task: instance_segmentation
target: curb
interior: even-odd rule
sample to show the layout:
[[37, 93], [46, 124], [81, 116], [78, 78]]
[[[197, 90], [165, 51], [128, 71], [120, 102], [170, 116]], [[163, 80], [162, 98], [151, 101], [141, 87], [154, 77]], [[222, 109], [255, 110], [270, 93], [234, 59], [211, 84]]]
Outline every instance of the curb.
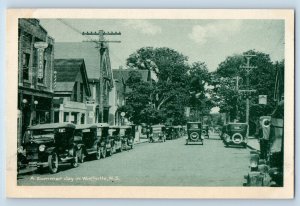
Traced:
[[261, 151], [257, 149], [247, 144], [247, 147], [252, 150]]

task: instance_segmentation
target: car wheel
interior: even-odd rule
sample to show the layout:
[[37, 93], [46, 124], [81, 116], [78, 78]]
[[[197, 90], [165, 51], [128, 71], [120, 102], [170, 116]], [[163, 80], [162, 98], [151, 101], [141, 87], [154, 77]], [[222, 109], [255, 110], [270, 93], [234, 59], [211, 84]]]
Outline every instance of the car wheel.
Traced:
[[107, 152], [107, 151], [105, 147], [102, 147], [100, 148], [101, 152], [101, 156], [102, 158], [106, 158]]
[[97, 146], [96, 156], [96, 160], [99, 160], [101, 157], [101, 150], [99, 146]]
[[76, 151], [77, 154], [76, 154], [78, 158], [78, 162], [81, 163], [83, 163], [85, 158], [84, 150], [82, 148]]
[[58, 169], [58, 157], [56, 153], [53, 153], [49, 155], [48, 158], [48, 164], [49, 170], [51, 174], [57, 173]]
[[78, 167], [79, 163], [78, 165], [79, 159], [79, 157], [77, 151], [75, 155], [75, 156], [72, 162], [71, 161], [71, 166], [75, 168], [76, 167]]

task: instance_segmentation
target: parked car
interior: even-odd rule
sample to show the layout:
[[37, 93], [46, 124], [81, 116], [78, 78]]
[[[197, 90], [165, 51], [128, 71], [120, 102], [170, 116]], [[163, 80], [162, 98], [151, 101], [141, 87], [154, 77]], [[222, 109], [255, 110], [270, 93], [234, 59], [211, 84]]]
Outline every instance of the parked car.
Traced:
[[83, 163], [85, 159], [85, 157], [89, 157], [94, 156], [95, 159], [99, 160], [101, 157], [101, 150], [100, 137], [97, 136], [97, 126], [93, 124], [80, 124], [82, 125], [77, 125], [75, 130], [74, 141], [77, 145], [79, 149], [79, 163]]
[[204, 143], [202, 133], [202, 126], [201, 122], [188, 122], [187, 125], [187, 132], [188, 134], [186, 138], [186, 145], [188, 145], [190, 143], [200, 143], [202, 146]]
[[175, 135], [173, 126], [166, 126], [165, 128], [165, 132], [166, 138], [167, 140], [171, 140], [175, 139]]
[[162, 125], [158, 124], [160, 125], [153, 125], [151, 126], [152, 130], [150, 136], [150, 142], [164, 142], [166, 141], [165, 126], [166, 125]]
[[202, 125], [202, 135], [207, 138], [209, 138], [209, 126], [207, 125]]
[[248, 124], [244, 123], [227, 123], [223, 128], [221, 137], [225, 145], [225, 146], [234, 145], [240, 145], [244, 147], [246, 147], [248, 138], [247, 135]]
[[109, 128], [109, 132], [112, 139], [113, 139], [112, 144], [113, 142], [112, 147], [112, 149], [113, 153], [118, 152], [122, 152], [123, 148], [124, 148], [121, 135], [120, 134], [120, 126], [110, 126]]
[[123, 126], [120, 126], [120, 134], [121, 134], [123, 150], [133, 149], [135, 134], [135, 125], [127, 125]]
[[177, 125], [175, 126], [174, 127], [174, 138], [176, 139], [181, 137], [182, 135], [183, 137], [183, 127], [181, 125]]
[[23, 140], [24, 147], [26, 151], [26, 158], [30, 166], [35, 166], [39, 169], [43, 169], [44, 167], [48, 167], [50, 173], [56, 173], [59, 168], [59, 163], [70, 163], [73, 168], [78, 166], [79, 152], [80, 150], [74, 142], [74, 137], [75, 125], [68, 123], [50, 123], [48, 124], [41, 124], [29, 127], [25, 133]]
[[107, 156], [111, 156], [114, 153], [113, 148], [113, 139], [109, 134], [109, 124], [105, 123], [96, 123], [97, 131], [97, 138], [100, 138], [100, 145], [101, 157], [104, 158]]

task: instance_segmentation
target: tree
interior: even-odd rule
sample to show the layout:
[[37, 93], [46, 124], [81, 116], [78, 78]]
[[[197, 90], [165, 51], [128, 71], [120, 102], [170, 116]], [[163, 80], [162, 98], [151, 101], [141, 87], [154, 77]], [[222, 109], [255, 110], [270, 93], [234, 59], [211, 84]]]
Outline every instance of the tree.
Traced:
[[[224, 112], [229, 114], [231, 120], [239, 115], [241, 121], [245, 121], [245, 98], [238, 93], [236, 86], [236, 82], [233, 78], [237, 76], [241, 77], [239, 89], [247, 89], [246, 80], [247, 76], [245, 70], [240, 67], [246, 63], [245, 57], [241, 54], [238, 54], [227, 57], [224, 61], [220, 63], [215, 73], [213, 74], [215, 79], [215, 99], [218, 103], [220, 108], [220, 112]], [[243, 53], [244, 54], [249, 54], [256, 55], [251, 58], [250, 63], [251, 65], [256, 67], [251, 70], [249, 74], [249, 81], [250, 89], [256, 90], [256, 93], [251, 96], [250, 103], [250, 119], [254, 124], [260, 116], [266, 115], [270, 115], [275, 106], [275, 102], [273, 100], [274, 87], [275, 83], [276, 66], [271, 60], [269, 55], [258, 51], [251, 50]], [[258, 95], [267, 95], [268, 99], [268, 105], [258, 105]]]

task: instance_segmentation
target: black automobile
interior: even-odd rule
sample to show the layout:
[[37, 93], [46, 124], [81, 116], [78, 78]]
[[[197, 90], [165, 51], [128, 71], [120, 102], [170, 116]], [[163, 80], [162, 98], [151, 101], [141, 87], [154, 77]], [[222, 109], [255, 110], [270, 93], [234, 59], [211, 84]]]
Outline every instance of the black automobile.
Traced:
[[158, 124], [157, 125], [153, 125], [151, 126], [152, 130], [151, 128], [150, 141], [148, 141], [152, 143], [157, 142], [164, 142], [166, 141], [165, 126], [166, 125]]
[[188, 134], [186, 138], [186, 145], [188, 145], [190, 143], [199, 143], [203, 145], [204, 143], [203, 139], [204, 139], [202, 135], [202, 126], [201, 122], [188, 122], [187, 125], [187, 132]]
[[97, 131], [97, 138], [101, 139], [100, 140], [100, 146], [101, 158], [106, 158], [104, 157], [109, 156], [113, 155], [114, 151], [113, 150], [113, 139], [109, 134], [109, 124], [105, 123], [96, 123]]
[[133, 149], [135, 134], [135, 125], [123, 125], [125, 126], [120, 126], [120, 133], [122, 141], [122, 144], [123, 150]]
[[245, 147], [247, 146], [247, 139], [248, 141], [247, 134], [248, 124], [244, 123], [229, 123], [223, 126], [221, 138], [226, 146], [233, 145], [239, 145]]
[[121, 128], [120, 126], [111, 126], [109, 127], [109, 131], [110, 139], [111, 137], [113, 141], [111, 142], [113, 143], [112, 146], [112, 151], [113, 153], [118, 152], [122, 152], [124, 147], [122, 139], [120, 132]]
[[93, 124], [82, 124], [76, 126], [74, 141], [77, 145], [79, 149], [79, 162], [83, 164], [85, 157], [94, 157], [98, 161], [101, 157], [101, 151], [105, 150], [103, 149], [104, 145], [102, 146], [101, 147], [100, 141], [100, 137], [97, 136], [97, 126]]
[[209, 126], [207, 125], [202, 125], [202, 134], [204, 137], [209, 139]]
[[174, 130], [173, 126], [166, 126], [165, 130], [166, 138], [167, 140], [171, 140], [175, 139]]
[[41, 124], [29, 127], [25, 133], [23, 140], [23, 143], [26, 154], [26, 158], [28, 162], [29, 166], [35, 166], [40, 170], [44, 168], [44, 167], [48, 167], [50, 173], [56, 173], [59, 168], [59, 163], [70, 163], [72, 167], [77, 167], [78, 165], [79, 154], [78, 153], [79, 149], [74, 141], [74, 137], [75, 125], [68, 123], [51, 123], [47, 124]]

